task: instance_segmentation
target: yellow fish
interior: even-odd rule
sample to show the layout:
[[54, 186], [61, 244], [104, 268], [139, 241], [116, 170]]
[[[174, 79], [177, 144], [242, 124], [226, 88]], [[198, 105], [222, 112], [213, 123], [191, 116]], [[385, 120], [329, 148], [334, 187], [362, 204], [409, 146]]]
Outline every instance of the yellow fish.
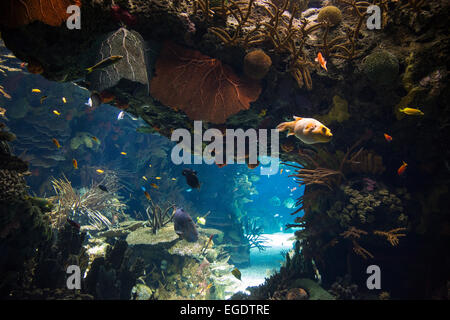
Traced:
[[149, 181], [148, 180], [146, 176], [142, 176], [142, 177], [145, 181]]
[[157, 189], [159, 189], [159, 187], [154, 183], [149, 184], [154, 188]]
[[53, 112], [54, 114], [59, 116], [60, 115], [62, 114], [58, 111], [57, 110], [53, 110]]
[[178, 180], [175, 178], [170, 179], [173, 181], [174, 181]]
[[149, 167], [152, 167], [151, 163], [150, 165], [149, 163]]
[[119, 61], [123, 58], [123, 57], [124, 56], [114, 55], [104, 59], [93, 66], [86, 69], [88, 73], [91, 73], [92, 71], [102, 69], [111, 65]]
[[100, 174], [104, 173], [104, 170], [98, 169], [95, 171]]
[[65, 97], [62, 97], [63, 104], [64, 103], [68, 102], [67, 101]]
[[205, 225], [206, 221], [207, 220], [203, 217], [197, 217], [197, 223], [203, 225]]
[[266, 115], [267, 111], [267, 109], [262, 109], [260, 113], [259, 112], [259, 117], [264, 117]]
[[424, 114], [421, 110], [413, 108], [402, 108], [404, 109], [399, 109], [399, 112], [401, 112], [408, 115], [419, 115], [423, 116]]
[[160, 180], [162, 178], [160, 177], [155, 177], [156, 180]]
[[35, 93], [39, 93], [42, 91], [39, 89], [32, 89], [32, 92]]
[[307, 144], [324, 143], [330, 141], [333, 136], [329, 128], [325, 126], [317, 120], [312, 118], [303, 118], [294, 116], [294, 121], [288, 122], [284, 122], [278, 125], [276, 128], [279, 132], [283, 131], [288, 130], [287, 136], [294, 135], [303, 142]]
[[127, 155], [127, 153], [125, 152], [121, 152], [121, 155]]
[[6, 111], [8, 111], [4, 108], [0, 107], [0, 116], [5, 117]]

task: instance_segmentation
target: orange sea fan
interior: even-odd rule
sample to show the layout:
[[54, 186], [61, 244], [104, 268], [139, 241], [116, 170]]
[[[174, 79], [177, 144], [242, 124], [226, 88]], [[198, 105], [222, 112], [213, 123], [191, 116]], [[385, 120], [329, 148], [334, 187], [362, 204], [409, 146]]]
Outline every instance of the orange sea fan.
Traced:
[[0, 0], [0, 23], [10, 28], [16, 28], [33, 22], [37, 20], [49, 25], [56, 27], [61, 25], [67, 19], [69, 15], [66, 11], [68, 6], [73, 5], [81, 6], [81, 1], [77, 0]]
[[191, 120], [203, 120], [217, 124], [225, 122], [228, 117], [241, 111], [249, 109], [251, 102], [256, 101], [261, 92], [261, 87], [257, 81], [237, 76], [230, 67], [221, 63], [221, 61], [202, 54], [198, 51], [188, 49], [166, 41], [156, 63], [156, 73], [151, 82], [151, 95], [163, 104], [175, 110], [183, 110]]

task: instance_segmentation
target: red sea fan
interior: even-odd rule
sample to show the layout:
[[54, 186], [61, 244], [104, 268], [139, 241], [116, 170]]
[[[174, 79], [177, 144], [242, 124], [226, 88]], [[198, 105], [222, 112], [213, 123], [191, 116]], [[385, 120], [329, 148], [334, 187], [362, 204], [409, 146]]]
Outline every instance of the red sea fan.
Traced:
[[156, 74], [151, 81], [151, 95], [163, 104], [177, 110], [183, 110], [191, 120], [203, 120], [217, 124], [225, 122], [228, 117], [241, 111], [249, 109], [251, 102], [256, 101], [261, 92], [261, 87], [257, 81], [237, 76], [230, 67], [221, 63], [221, 61], [204, 55], [198, 51], [187, 49], [166, 41], [156, 63]]
[[16, 28], [33, 22], [37, 20], [49, 25], [56, 27], [61, 25], [67, 19], [69, 15], [66, 11], [67, 11], [68, 6], [73, 5], [81, 6], [81, 1], [77, 0], [0, 0], [0, 23], [10, 28]]

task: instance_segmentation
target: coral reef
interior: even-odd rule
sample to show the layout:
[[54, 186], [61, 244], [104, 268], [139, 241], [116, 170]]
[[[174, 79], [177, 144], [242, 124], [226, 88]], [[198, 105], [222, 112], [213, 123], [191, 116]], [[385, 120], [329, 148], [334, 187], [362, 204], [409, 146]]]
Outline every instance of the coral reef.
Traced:
[[[398, 273], [401, 277], [391, 277], [392, 297], [441, 297], [447, 293], [448, 268], [448, 211], [449, 187], [447, 137], [449, 133], [448, 91], [448, 3], [444, 1], [368, 1], [342, 0], [309, 3], [319, 8], [308, 8], [307, 1], [162, 1], [109, 1], [83, 0], [83, 29], [70, 33], [62, 23], [67, 15], [50, 7], [55, 1], [27, 1], [25, 6], [10, 7], [14, 1], [8, 0], [1, 3], [0, 31], [6, 44], [27, 66], [29, 72], [38, 73], [53, 81], [74, 81], [85, 77], [87, 67], [98, 61], [98, 45], [108, 36], [120, 29], [139, 33], [143, 40], [152, 44], [146, 53], [148, 78], [155, 61], [171, 64], [176, 60], [180, 69], [158, 68], [152, 82], [165, 74], [161, 87], [149, 97], [146, 82], [120, 81], [108, 90], [115, 104], [135, 117], [140, 117], [149, 125], [139, 130], [167, 136], [176, 128], [191, 128], [192, 118], [223, 124], [223, 128], [270, 128], [294, 114], [325, 119], [333, 132], [333, 141], [325, 146], [305, 148], [299, 142], [281, 138], [283, 161], [294, 161], [299, 164], [294, 174], [300, 185], [306, 187], [305, 195], [298, 199], [296, 213], [305, 212], [304, 217], [295, 217], [295, 226], [305, 228], [297, 233], [302, 240], [305, 261], [315, 261], [321, 273], [324, 287], [331, 287], [337, 278], [349, 273], [352, 283], [360, 283], [365, 261], [381, 262], [390, 270], [399, 271], [400, 265], [412, 265], [411, 271]], [[39, 97], [30, 95], [30, 84], [21, 72], [11, 72], [19, 63], [1, 61], [1, 98], [8, 118], [21, 124], [14, 132], [18, 137], [15, 151], [31, 164], [31, 171], [69, 166], [63, 154], [71, 152], [69, 140], [74, 138], [65, 120], [75, 108], [62, 110], [62, 116], [49, 119], [52, 109], [39, 103]], [[213, 213], [209, 220], [225, 229], [225, 237], [237, 251], [236, 261], [245, 261], [245, 249], [240, 219], [246, 215], [247, 194], [240, 194], [233, 199], [234, 207], [223, 205], [224, 209]], [[37, 219], [46, 208], [29, 204], [31, 200], [22, 195], [19, 203], [8, 203], [13, 209], [5, 212], [7, 241], [21, 231], [37, 243], [44, 241], [41, 233], [23, 226], [24, 221]], [[243, 81], [245, 53], [261, 49], [272, 59], [272, 65], [263, 79], [251, 81], [243, 101], [236, 98], [236, 87], [225, 85], [231, 79], [235, 82]], [[2, 154], [1, 162], [2, 178], [23, 191], [20, 174], [25, 173], [24, 162]], [[374, 3], [382, 9], [381, 30], [368, 30], [365, 26], [367, 7]], [[167, 297], [174, 289], [154, 286], [140, 287], [144, 297]], [[339, 25], [319, 16], [330, 3], [341, 11]], [[398, 114], [399, 107], [423, 107], [425, 115], [419, 119]], [[181, 186], [173, 185], [153, 191], [157, 202], [161, 203]], [[260, 298], [286, 297], [289, 287], [275, 287], [276, 276], [269, 294], [265, 291]], [[149, 141], [148, 147], [159, 152], [152, 160], [167, 157], [167, 149]], [[205, 76], [208, 72], [227, 75], [227, 80], [219, 84]], [[402, 160], [410, 164], [406, 175], [398, 177], [395, 172]], [[327, 61], [327, 72], [313, 61], [319, 51]], [[48, 8], [46, 17], [41, 17], [39, 10], [32, 10], [38, 2]], [[373, 134], [359, 144], [355, 142], [369, 127]], [[16, 265], [20, 270], [26, 259], [20, 248]], [[201, 261], [197, 261], [185, 269], [183, 277], [187, 277]], [[7, 198], [19, 196], [20, 192], [8, 194], [9, 186], [1, 189]], [[147, 165], [141, 160], [130, 171], [137, 172]], [[159, 48], [167, 38], [178, 45], [166, 45], [161, 54]], [[388, 145], [383, 138], [384, 131], [392, 135], [393, 141]], [[56, 137], [63, 147], [58, 151], [50, 142]], [[194, 287], [183, 289], [179, 296], [188, 297]], [[23, 221], [16, 223], [14, 212], [23, 212]], [[135, 158], [145, 158], [146, 149], [135, 152]], [[155, 270], [170, 268], [171, 263], [155, 265]], [[170, 104], [164, 98], [178, 95], [179, 99]], [[165, 165], [154, 165], [156, 172], [164, 172]], [[80, 142], [78, 151], [91, 148]], [[196, 291], [208, 291], [207, 283]], [[213, 92], [212, 96], [201, 94], [201, 90]], [[83, 174], [83, 179], [90, 183], [89, 174]], [[120, 237], [133, 234], [126, 229]], [[191, 100], [182, 107], [179, 100]], [[145, 175], [156, 174], [151, 167]], [[15, 168], [2, 166], [10, 161]], [[313, 279], [313, 273], [300, 276]], [[5, 281], [4, 289], [13, 282]]]
[[222, 299], [228, 297], [237, 284], [237, 280], [230, 274], [234, 266], [227, 263], [229, 256], [223, 254], [223, 248], [214, 244], [207, 246], [210, 234], [217, 234], [217, 230], [199, 229], [199, 239], [195, 242], [188, 242], [184, 239], [180, 240], [175, 232], [173, 223], [169, 223], [154, 234], [151, 228], [141, 227], [128, 234], [126, 240], [132, 250], [131, 261], [136, 258], [142, 258], [147, 265], [144, 280], [145, 284], [152, 293], [155, 299], [194, 299]]
[[[30, 197], [28, 193], [22, 172], [26, 170], [26, 164], [18, 161], [18, 158], [12, 155], [10, 148], [6, 141], [0, 141], [0, 152], [2, 160], [0, 164], [0, 243], [3, 258], [0, 263], [0, 269], [2, 276], [0, 283], [0, 297], [7, 298], [13, 290], [17, 290], [21, 291], [28, 286], [34, 259], [38, 256], [38, 248], [48, 243], [52, 236], [50, 222], [46, 213], [50, 211], [51, 205], [46, 201]], [[16, 163], [20, 163], [20, 166], [13, 168]]]
[[123, 240], [117, 240], [113, 246], [109, 246], [106, 250], [105, 256], [96, 258], [90, 265], [89, 272], [85, 280], [86, 292], [90, 293], [95, 299], [121, 299], [130, 300], [132, 290], [135, 285], [137, 280], [144, 273], [144, 261], [139, 258], [135, 259], [132, 264], [130, 261], [130, 251], [127, 242]]

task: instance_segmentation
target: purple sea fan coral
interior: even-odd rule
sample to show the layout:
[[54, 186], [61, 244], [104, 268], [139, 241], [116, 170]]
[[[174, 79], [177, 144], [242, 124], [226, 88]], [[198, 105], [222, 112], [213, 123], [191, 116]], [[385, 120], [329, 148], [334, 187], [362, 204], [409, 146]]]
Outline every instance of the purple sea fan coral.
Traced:
[[365, 191], [371, 192], [374, 191], [374, 190], [376, 186], [376, 181], [375, 181], [371, 179], [366, 177], [367, 178], [363, 178], [363, 180], [365, 184]]

